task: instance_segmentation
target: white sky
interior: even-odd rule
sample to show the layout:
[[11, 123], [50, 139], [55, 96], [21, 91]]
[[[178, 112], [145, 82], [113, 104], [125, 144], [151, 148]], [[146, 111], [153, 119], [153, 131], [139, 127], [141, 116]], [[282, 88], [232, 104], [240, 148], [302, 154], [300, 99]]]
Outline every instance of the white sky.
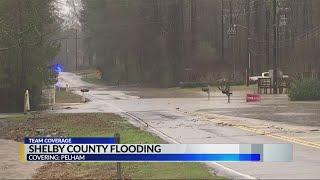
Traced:
[[80, 13], [79, 13], [82, 8], [81, 0], [56, 0], [56, 2], [55, 3], [58, 10], [58, 16], [64, 20], [64, 26], [67, 27], [71, 27], [75, 25], [76, 24], [80, 24], [80, 23], [77, 17], [80, 16]]

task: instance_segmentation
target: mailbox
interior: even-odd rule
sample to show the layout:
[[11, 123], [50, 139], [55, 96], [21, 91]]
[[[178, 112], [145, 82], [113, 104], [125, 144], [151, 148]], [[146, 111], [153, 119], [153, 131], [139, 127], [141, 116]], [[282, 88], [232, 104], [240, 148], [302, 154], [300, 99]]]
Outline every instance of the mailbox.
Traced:
[[207, 87], [206, 87], [202, 88], [203, 93], [204, 92], [208, 92], [207, 93], [209, 92], [209, 88]]
[[86, 101], [85, 95], [84, 94], [85, 92], [89, 92], [89, 89], [85, 88], [82, 88], [80, 91], [82, 92], [82, 102], [85, 103]]
[[208, 87], [204, 87], [203, 86], [202, 91], [207, 93], [208, 97], [208, 100], [210, 100], [210, 92], [209, 85]]
[[89, 89], [84, 88], [83, 87], [80, 91], [84, 93], [85, 92], [89, 92]]

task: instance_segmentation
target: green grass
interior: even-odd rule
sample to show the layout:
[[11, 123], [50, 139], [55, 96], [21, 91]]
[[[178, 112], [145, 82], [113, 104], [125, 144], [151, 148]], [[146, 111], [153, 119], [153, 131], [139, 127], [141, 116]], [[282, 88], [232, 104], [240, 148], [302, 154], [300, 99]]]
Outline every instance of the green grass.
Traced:
[[106, 82], [100, 79], [97, 79], [96, 76], [96, 70], [92, 69], [85, 69], [87, 70], [83, 70], [75, 71], [74, 73], [80, 76], [81, 76], [81, 80], [82, 80], [89, 83], [99, 85], [106, 85]]
[[246, 85], [239, 85], [231, 86], [231, 90], [236, 91], [243, 91], [252, 90], [250, 91], [256, 90], [257, 92], [258, 88], [257, 84], [253, 84], [247, 87]]
[[[51, 114], [41, 115], [40, 120], [29, 118], [29, 120], [22, 123], [20, 120], [18, 126], [24, 127], [19, 130], [22, 138], [27, 132], [30, 136], [30, 129], [45, 129], [44, 134], [37, 134], [37, 136], [42, 136], [52, 132], [59, 132], [59, 136], [81, 137], [96, 136], [101, 136], [106, 137], [114, 135], [116, 129], [120, 133], [121, 139], [121, 143], [128, 144], [153, 144], [166, 143], [159, 137], [151, 133], [142, 130], [132, 125], [124, 119], [117, 115], [113, 114], [91, 113], [83, 113], [81, 114]], [[122, 163], [124, 178], [141, 179], [149, 178], [158, 179], [216, 179], [221, 177], [215, 176], [211, 173], [208, 167], [201, 163], [160, 163], [156, 162], [152, 163], [144, 163]], [[52, 163], [54, 164], [48, 164], [39, 170], [35, 178], [43, 178], [47, 177], [54, 178], [115, 178], [116, 174], [115, 163], [84, 163], [58, 164]], [[11, 132], [10, 127], [5, 130]], [[63, 173], [55, 173], [58, 171], [63, 171]], [[23, 132], [25, 127], [26, 133]]]
[[81, 101], [82, 97], [79, 95], [75, 94], [71, 92], [67, 92], [64, 90], [56, 90], [56, 103], [81, 103]]
[[[248, 87], [245, 85], [238, 85], [232, 86], [230, 87], [232, 91], [257, 91], [258, 89], [257, 84], [253, 84]], [[200, 87], [188, 88], [172, 87], [173, 88], [168, 88], [169, 91], [175, 91], [183, 93], [192, 92], [201, 92], [202, 90], [202, 88]], [[218, 86], [210, 86], [210, 89], [215, 91], [219, 91], [220, 90], [216, 87]]]
[[[140, 129], [135, 127], [122, 118], [117, 115], [112, 114], [92, 113], [84, 114], [63, 114], [58, 116], [57, 120], [46, 124], [51, 127], [55, 127], [59, 129], [64, 130], [67, 136], [81, 137], [96, 136], [113, 136], [117, 128], [121, 136], [121, 143], [141, 144], [165, 142], [159, 138], [148, 132], [140, 130]], [[59, 120], [61, 119], [68, 119], [66, 120]]]
[[318, 79], [307, 78], [305, 79], [295, 80], [292, 84], [289, 90], [289, 94], [288, 95], [291, 101], [311, 101], [320, 100], [320, 80]]
[[144, 178], [153, 179], [221, 179], [221, 177], [216, 177], [211, 174], [206, 168], [203, 164], [197, 163], [137, 163], [133, 166], [130, 164], [125, 164], [124, 168], [130, 167], [134, 167], [129, 169], [129, 173], [132, 174], [132, 178], [135, 179], [146, 179]]
[[94, 69], [82, 69], [84, 70], [70, 71], [78, 75], [82, 76], [88, 74], [95, 73], [96, 70]]
[[172, 87], [164, 89], [170, 91], [168, 92], [177, 93], [191, 93], [196, 92], [200, 90], [201, 92], [201, 88], [185, 88], [175, 87]]
[[106, 85], [106, 82], [102, 80], [96, 78], [95, 73], [88, 73], [90, 74], [86, 74], [82, 75], [81, 80], [82, 80], [89, 83], [99, 85]]
[[29, 114], [17, 113], [14, 113], [10, 114], [6, 114], [2, 117], [3, 116], [0, 116], [0, 120], [2, 120], [3, 118], [3, 120], [18, 121], [22, 121], [27, 119], [28, 118], [32, 117], [32, 115], [28, 113]]

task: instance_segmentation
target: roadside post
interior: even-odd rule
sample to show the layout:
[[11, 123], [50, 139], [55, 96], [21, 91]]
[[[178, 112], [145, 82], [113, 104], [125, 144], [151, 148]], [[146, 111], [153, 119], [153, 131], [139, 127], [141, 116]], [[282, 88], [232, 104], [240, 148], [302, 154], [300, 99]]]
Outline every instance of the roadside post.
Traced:
[[82, 102], [85, 103], [86, 102], [84, 93], [87, 92], [89, 92], [89, 89], [83, 88], [80, 90], [82, 93]]
[[[120, 180], [122, 179], [122, 171], [121, 162], [117, 162], [116, 164], [117, 174], [117, 179]], [[120, 135], [117, 129], [116, 128], [115, 136], [114, 134], [116, 144], [120, 144]]]
[[51, 103], [51, 93], [49, 91], [48, 98], [48, 104], [50, 107]]
[[53, 89], [53, 100], [52, 104], [55, 105], [56, 101], [56, 91], [55, 93], [56, 89], [56, 86], [54, 84]]
[[29, 94], [28, 90], [25, 91], [24, 100], [24, 113], [28, 113], [26, 112], [30, 111], [30, 107]]

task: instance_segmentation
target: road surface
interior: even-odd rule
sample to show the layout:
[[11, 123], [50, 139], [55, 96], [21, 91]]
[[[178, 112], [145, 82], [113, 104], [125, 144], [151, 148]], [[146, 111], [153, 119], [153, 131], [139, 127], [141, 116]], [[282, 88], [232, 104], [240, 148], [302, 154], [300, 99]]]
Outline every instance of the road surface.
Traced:
[[[218, 96], [212, 97], [210, 101], [205, 98], [167, 98], [141, 99], [138, 97], [126, 95], [123, 91], [109, 91], [107, 87], [96, 86], [81, 81], [80, 77], [71, 73], [62, 73], [59, 78], [59, 85], [64, 86], [67, 84], [75, 90], [74, 92], [80, 94], [79, 89], [82, 87], [90, 87], [90, 92], [86, 95], [91, 101], [83, 105], [76, 105], [66, 109], [56, 109], [54, 112], [76, 113], [81, 112], [111, 112], [120, 114], [129, 118], [131, 122], [141, 126], [145, 126], [146, 129], [157, 134], [161, 137], [172, 143], [294, 143], [294, 162], [263, 163], [209, 163], [210, 166], [214, 168], [217, 174], [233, 178], [282, 179], [318, 179], [320, 176], [320, 151], [319, 102], [306, 103], [290, 103], [285, 95], [271, 96], [265, 96], [262, 103], [245, 103], [241, 93], [233, 96], [229, 105], [224, 96]], [[306, 111], [302, 110], [305, 106], [314, 110]], [[271, 107], [270, 112], [266, 109]], [[284, 108], [280, 110], [276, 108]], [[296, 119], [300, 117], [300, 121]], [[304, 119], [304, 123], [300, 122]], [[294, 108], [287, 108], [290, 106]]]
[[39, 168], [44, 164], [42, 163], [27, 163], [21, 162], [21, 158], [20, 149], [22, 144], [23, 143], [10, 140], [0, 139], [0, 160], [1, 158], [0, 167], [0, 179], [31, 179], [32, 177], [35, 173], [37, 168]]

